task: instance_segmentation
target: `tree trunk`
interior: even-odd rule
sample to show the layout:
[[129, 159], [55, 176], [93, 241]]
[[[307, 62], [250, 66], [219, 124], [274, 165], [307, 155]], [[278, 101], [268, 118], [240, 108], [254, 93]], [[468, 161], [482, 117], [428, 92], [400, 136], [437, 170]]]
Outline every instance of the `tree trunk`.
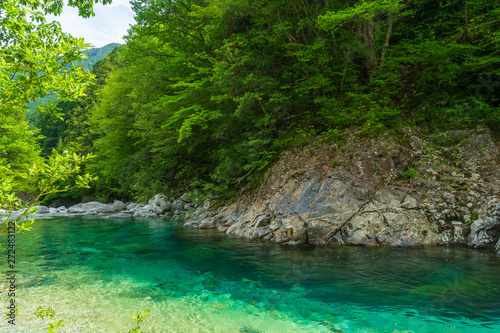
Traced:
[[364, 20], [363, 25], [363, 34], [364, 46], [366, 54], [366, 67], [368, 75], [369, 82], [372, 82], [373, 78], [373, 72], [377, 65], [378, 61], [376, 52], [375, 48], [374, 29], [374, 23], [372, 18], [368, 20]]
[[468, 0], [465, 0], [464, 18], [465, 22], [464, 33], [464, 40], [466, 40], [468, 36]]
[[383, 47], [381, 53], [381, 62], [383, 62], [385, 58], [387, 50], [389, 46], [390, 38], [392, 33], [393, 23], [394, 13], [390, 13], [389, 15], [389, 19], [387, 31]]

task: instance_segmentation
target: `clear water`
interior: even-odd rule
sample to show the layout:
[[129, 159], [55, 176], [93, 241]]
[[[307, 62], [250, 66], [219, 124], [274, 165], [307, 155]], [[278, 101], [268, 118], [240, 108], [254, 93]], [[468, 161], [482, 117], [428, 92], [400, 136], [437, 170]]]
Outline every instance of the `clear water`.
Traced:
[[[132, 316], [146, 310], [150, 313], [141, 326], [143, 332], [419, 332], [500, 332], [500, 260], [490, 253], [457, 248], [403, 249], [393, 248], [356, 248], [314, 249], [306, 247], [291, 247], [233, 237], [210, 230], [187, 230], [178, 224], [159, 219], [114, 221], [81, 218], [38, 220], [32, 231], [17, 236], [18, 299], [19, 314], [15, 331], [4, 322], [0, 323], [0, 332], [47, 332], [48, 323], [36, 318], [33, 313], [38, 306], [51, 307], [56, 311], [56, 319], [66, 321], [60, 332], [126, 332], [135, 327]], [[8, 269], [3, 259], [0, 268], [3, 276]], [[1, 304], [8, 304], [4, 291]]]

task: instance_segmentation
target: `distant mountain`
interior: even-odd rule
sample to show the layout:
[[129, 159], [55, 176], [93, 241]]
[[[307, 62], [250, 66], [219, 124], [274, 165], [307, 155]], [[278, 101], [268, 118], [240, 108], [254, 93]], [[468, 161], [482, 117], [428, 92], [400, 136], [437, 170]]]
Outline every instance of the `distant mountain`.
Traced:
[[[83, 52], [88, 58], [84, 60], [81, 64], [84, 68], [89, 70], [92, 69], [93, 65], [104, 58], [107, 54], [108, 54], [116, 47], [120, 45], [119, 43], [112, 43], [100, 48], [93, 48]], [[76, 66], [80, 63], [75, 63]]]
[[[108, 54], [116, 47], [120, 45], [119, 43], [112, 43], [107, 45], [100, 48], [94, 48], [87, 50], [83, 52], [88, 58], [80, 62], [74, 62], [74, 66], [80, 65], [86, 69], [91, 70], [95, 63], [101, 60]], [[29, 103], [28, 106], [31, 110], [37, 107], [35, 105], [42, 105], [49, 101], [54, 101], [56, 96], [48, 96], [43, 98], [38, 99]]]

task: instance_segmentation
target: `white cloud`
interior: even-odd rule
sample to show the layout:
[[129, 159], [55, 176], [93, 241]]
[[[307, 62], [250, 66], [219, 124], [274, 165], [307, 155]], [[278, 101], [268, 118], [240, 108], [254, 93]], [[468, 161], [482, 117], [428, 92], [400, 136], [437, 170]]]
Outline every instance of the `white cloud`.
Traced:
[[131, 25], [135, 24], [134, 13], [128, 0], [113, 0], [112, 4], [104, 6], [101, 4], [94, 5], [94, 10], [95, 16], [87, 19], [82, 18], [78, 16], [78, 9], [67, 7], [65, 6], [63, 13], [59, 16], [50, 15], [47, 21], [52, 21], [56, 20], [60, 22], [63, 30], [75, 37], [80, 37], [84, 38], [85, 42], [89, 43], [96, 47], [101, 47], [111, 43], [124, 43], [123, 36], [127, 34], [127, 30]]

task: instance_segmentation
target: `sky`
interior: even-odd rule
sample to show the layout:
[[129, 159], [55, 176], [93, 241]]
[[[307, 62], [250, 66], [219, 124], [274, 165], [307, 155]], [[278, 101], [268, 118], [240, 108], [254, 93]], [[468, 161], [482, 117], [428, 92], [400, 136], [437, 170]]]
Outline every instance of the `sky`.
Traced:
[[95, 47], [101, 47], [111, 43], [124, 43], [123, 36], [127, 34], [127, 30], [131, 25], [135, 24], [134, 13], [128, 0], [113, 0], [112, 4], [104, 6], [101, 4], [96, 4], [94, 7], [95, 16], [87, 19], [82, 18], [78, 16], [78, 9], [69, 7], [65, 7], [62, 14], [56, 17], [52, 15], [48, 16], [48, 21], [56, 20], [60, 22], [64, 32], [70, 33], [73, 37], [82, 37], [86, 42], [91, 44]]

